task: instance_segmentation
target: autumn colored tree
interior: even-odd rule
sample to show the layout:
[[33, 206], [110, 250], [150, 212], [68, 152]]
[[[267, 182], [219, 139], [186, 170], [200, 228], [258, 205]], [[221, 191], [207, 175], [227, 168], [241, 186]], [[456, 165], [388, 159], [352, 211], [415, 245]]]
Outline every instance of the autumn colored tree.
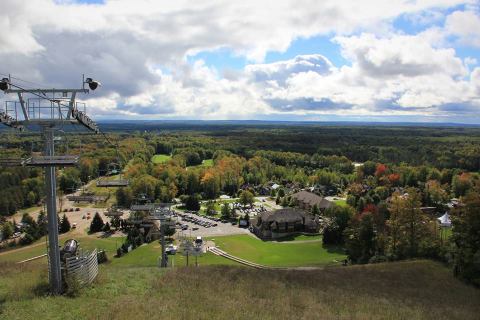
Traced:
[[377, 164], [375, 172], [375, 177], [379, 178], [385, 174], [387, 170], [387, 166], [383, 164], [379, 163], [380, 164]]

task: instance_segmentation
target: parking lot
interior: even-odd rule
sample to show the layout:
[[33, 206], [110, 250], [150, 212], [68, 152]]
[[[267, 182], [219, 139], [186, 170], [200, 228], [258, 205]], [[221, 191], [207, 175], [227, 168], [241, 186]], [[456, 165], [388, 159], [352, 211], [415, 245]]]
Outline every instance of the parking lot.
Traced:
[[211, 217], [200, 216], [192, 212], [188, 212], [176, 211], [177, 217], [177, 231], [180, 236], [184, 235], [193, 237], [200, 236], [205, 237], [226, 235], [239, 234], [249, 234], [248, 229], [238, 227], [238, 225], [233, 225], [229, 222], [223, 222], [218, 219]]

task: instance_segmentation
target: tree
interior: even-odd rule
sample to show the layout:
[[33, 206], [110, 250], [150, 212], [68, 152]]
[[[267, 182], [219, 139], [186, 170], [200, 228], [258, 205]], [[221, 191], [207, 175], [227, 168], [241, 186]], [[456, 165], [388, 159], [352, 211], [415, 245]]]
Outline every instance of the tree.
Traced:
[[463, 200], [464, 206], [453, 210], [451, 217], [453, 226], [451, 240], [454, 246], [453, 253], [453, 258], [454, 274], [458, 277], [474, 284], [480, 287], [480, 197], [480, 188], [477, 186], [474, 191], [467, 194]]
[[312, 214], [315, 215], [319, 215], [320, 213], [320, 212], [319, 208], [317, 204], [313, 204], [315, 205], [312, 207]]
[[248, 203], [251, 207], [253, 205], [254, 201], [254, 196], [250, 191], [246, 190], [245, 190], [241, 192], [240, 197], [240, 203], [245, 207]]
[[282, 198], [281, 205], [283, 207], [288, 207], [289, 202], [288, 201], [287, 197], [286, 196]]
[[364, 212], [366, 213], [357, 214], [351, 221], [351, 225], [345, 230], [346, 240], [346, 247], [349, 258], [355, 263], [367, 263], [375, 254], [375, 232], [373, 218], [371, 212]]
[[212, 201], [208, 201], [206, 207], [205, 211], [207, 215], [214, 215], [216, 213], [215, 206], [214, 202]]
[[324, 227], [323, 232], [323, 244], [343, 244], [344, 242], [343, 234], [345, 229], [346, 229], [350, 220], [354, 214], [353, 208], [349, 207], [343, 207], [335, 205], [331, 207], [326, 209], [324, 215], [327, 222]]
[[104, 226], [104, 223], [98, 212], [97, 212], [93, 218], [90, 227], [90, 233], [101, 232]]
[[190, 195], [186, 198], [185, 205], [185, 206], [187, 210], [196, 211], [200, 210], [200, 204], [197, 195]]
[[222, 219], [229, 220], [231, 216], [231, 211], [228, 203], [224, 203], [221, 210], [221, 215]]
[[4, 223], [2, 227], [3, 238], [6, 239], [10, 238], [13, 235], [14, 231], [14, 227], [12, 223], [8, 221]]
[[106, 222], [102, 229], [103, 232], [107, 232], [107, 233], [111, 231], [111, 228], [109, 222]]
[[403, 258], [410, 258], [420, 256], [424, 256], [428, 253], [429, 256], [435, 256], [435, 252], [438, 248], [438, 240], [435, 236], [436, 229], [434, 228], [435, 222], [431, 220], [428, 216], [421, 211], [421, 195], [417, 188], [408, 188], [406, 195], [394, 194], [391, 200], [390, 209], [390, 217], [387, 223], [387, 228], [388, 232], [387, 239], [387, 252], [390, 257], [394, 259]]
[[60, 227], [59, 229], [60, 233], [65, 233], [69, 231], [70, 231], [71, 227], [70, 223], [66, 215], [64, 214], [61, 220]]
[[42, 236], [47, 234], [47, 223], [48, 225], [47, 217], [44, 211], [42, 210], [41, 210], [37, 218], [38, 229], [39, 231], [39, 235]]

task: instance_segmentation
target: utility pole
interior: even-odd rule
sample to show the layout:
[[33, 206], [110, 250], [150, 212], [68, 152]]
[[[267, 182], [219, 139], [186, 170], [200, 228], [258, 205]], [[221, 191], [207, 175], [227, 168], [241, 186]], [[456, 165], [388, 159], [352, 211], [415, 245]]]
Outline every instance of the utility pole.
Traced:
[[[77, 110], [76, 93], [89, 93], [89, 89], [84, 88], [87, 83], [91, 91], [95, 89], [101, 84], [89, 78], [82, 80], [82, 89], [24, 89], [12, 83], [10, 78], [2, 78], [0, 82], [0, 90], [7, 94], [12, 93], [18, 95], [18, 101], [6, 101], [4, 111], [0, 111], [0, 123], [16, 129], [24, 130], [26, 126], [33, 125], [33, 130], [38, 126], [42, 128], [45, 146], [44, 156], [33, 156], [27, 159], [18, 159], [16, 165], [40, 167], [45, 167], [46, 200], [48, 227], [48, 245], [49, 279], [52, 295], [61, 294], [63, 290], [59, 243], [58, 238], [58, 223], [56, 203], [56, 182], [55, 167], [75, 166], [78, 162], [78, 156], [55, 156], [54, 147], [54, 132], [67, 124], [79, 124], [94, 132], [99, 134], [99, 129], [93, 120], [88, 117], [84, 111]], [[25, 99], [24, 95], [31, 95], [35, 98]]]
[[167, 264], [165, 250], [166, 243], [165, 242], [165, 224], [166, 220], [164, 215], [162, 215], [160, 219], [160, 223], [161, 243], [161, 268], [166, 268], [167, 266]]

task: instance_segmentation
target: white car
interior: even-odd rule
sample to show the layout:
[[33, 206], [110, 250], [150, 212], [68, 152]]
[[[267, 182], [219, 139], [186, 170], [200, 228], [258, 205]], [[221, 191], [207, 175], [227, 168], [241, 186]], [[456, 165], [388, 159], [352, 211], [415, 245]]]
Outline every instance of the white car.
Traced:
[[176, 254], [177, 250], [177, 246], [172, 245], [168, 245], [165, 250], [166, 255], [167, 254], [171, 254], [172, 255]]

